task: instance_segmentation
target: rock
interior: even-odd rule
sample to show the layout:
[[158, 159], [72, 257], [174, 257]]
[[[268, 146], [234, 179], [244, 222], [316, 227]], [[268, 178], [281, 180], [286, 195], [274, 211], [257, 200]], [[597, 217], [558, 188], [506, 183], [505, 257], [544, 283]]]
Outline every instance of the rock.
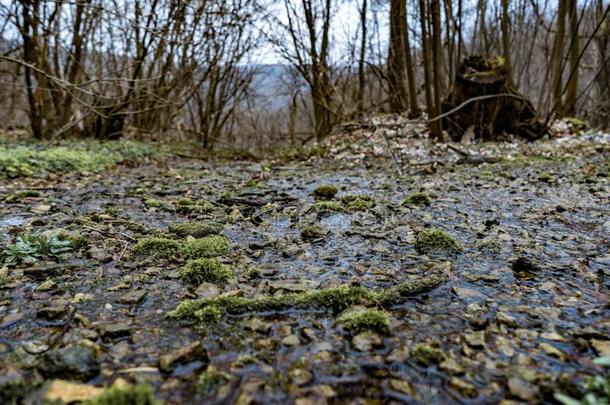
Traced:
[[0, 366], [0, 400], [8, 400], [8, 403], [17, 403], [17, 401], [13, 402], [10, 399], [17, 399], [23, 394], [22, 391], [32, 384], [31, 377], [29, 380], [23, 372], [9, 365]]
[[531, 401], [535, 400], [538, 396], [539, 392], [536, 386], [518, 377], [512, 377], [508, 379], [507, 383], [511, 395], [522, 400], [527, 401]]
[[84, 401], [92, 399], [99, 395], [103, 390], [102, 388], [98, 388], [90, 385], [55, 379], [45, 384], [44, 393], [44, 403], [54, 403], [58, 402], [67, 404], [71, 403]]
[[439, 364], [439, 368], [445, 371], [450, 374], [461, 374], [464, 372], [464, 368], [452, 357], [448, 357]]
[[212, 283], [207, 282], [203, 282], [196, 288], [195, 293], [198, 298], [213, 298], [221, 294], [222, 290], [216, 285]]
[[52, 320], [61, 318], [67, 314], [68, 310], [68, 302], [62, 299], [50, 301], [48, 305], [41, 308], [37, 311], [37, 316], [41, 318]]
[[128, 337], [131, 335], [131, 325], [125, 322], [116, 322], [118, 323], [108, 324], [104, 325], [99, 328], [100, 335], [104, 341], [116, 340]]
[[483, 331], [478, 331], [472, 333], [466, 334], [464, 335], [464, 339], [468, 345], [469, 345], [476, 348], [481, 348], [485, 346], [485, 332]]
[[373, 347], [378, 347], [382, 345], [383, 341], [379, 335], [371, 331], [366, 331], [355, 335], [352, 339], [352, 344], [358, 351], [365, 352], [371, 351]]
[[113, 260], [113, 256], [110, 252], [105, 249], [97, 247], [91, 247], [88, 252], [91, 258], [101, 263], [107, 263]]
[[129, 376], [129, 379], [134, 381], [139, 384], [157, 384], [163, 381], [163, 377], [158, 367], [143, 366], [139, 367], [134, 367], [120, 370], [119, 373]]
[[245, 324], [246, 328], [250, 330], [267, 334], [270, 330], [273, 323], [264, 321], [259, 318], [252, 318], [250, 321]]
[[207, 363], [209, 360], [207, 353], [201, 344], [201, 342], [194, 342], [177, 349], [160, 357], [159, 360], [159, 365], [160, 369], [166, 372], [170, 372], [181, 364], [185, 364], [199, 360]]
[[136, 305], [143, 301], [147, 293], [146, 291], [142, 290], [135, 290], [123, 295], [120, 299], [119, 297], [119, 302], [123, 304], [134, 305]]
[[471, 288], [460, 287], [454, 286], [453, 291], [457, 294], [459, 298], [467, 300], [484, 300], [486, 297], [486, 295], [479, 291]]
[[540, 343], [539, 348], [539, 349], [543, 351], [548, 355], [557, 358], [561, 360], [564, 360], [566, 356], [563, 352], [551, 345], [547, 343]]
[[410, 382], [403, 380], [394, 379], [390, 379], [389, 386], [392, 390], [397, 391], [410, 396], [415, 399], [417, 398], [417, 392]]
[[591, 339], [591, 344], [595, 350], [598, 355], [602, 357], [610, 357], [610, 341], [604, 340]]
[[31, 208], [31, 212], [38, 214], [41, 214], [49, 212], [51, 209], [52, 208], [51, 205], [45, 204], [39, 204]]
[[47, 378], [51, 377], [66, 378], [80, 380], [87, 380], [97, 375], [100, 371], [100, 367], [94, 348], [88, 346], [79, 345], [75, 346], [70, 346], [44, 353], [40, 367], [42, 374]]
[[284, 280], [270, 281], [268, 284], [272, 294], [273, 293], [278, 290], [281, 290], [289, 292], [305, 292], [313, 290], [319, 287], [320, 283], [316, 281], [308, 280], [304, 279], [302, 280]]
[[515, 274], [518, 278], [528, 279], [533, 278], [535, 274], [540, 272], [541, 270], [540, 266], [535, 262], [531, 259], [524, 256], [520, 256], [512, 262], [512, 269]]
[[449, 385], [456, 390], [463, 396], [468, 397], [475, 398], [478, 394], [476, 387], [472, 384], [461, 379], [456, 377], [452, 377], [449, 381]]
[[292, 383], [300, 386], [305, 385], [309, 383], [313, 380], [313, 374], [308, 370], [301, 368], [295, 368], [290, 371], [289, 375], [291, 379]]
[[510, 315], [505, 312], [500, 311], [496, 313], [496, 321], [500, 324], [504, 324], [511, 327], [517, 327], [518, 325], [517, 319]]
[[44, 292], [53, 290], [57, 288], [57, 284], [54, 280], [50, 279], [47, 279], [36, 287], [35, 291], [40, 292]]
[[295, 334], [290, 334], [282, 339], [281, 341], [283, 345], [288, 346], [295, 346], [300, 344], [300, 340], [298, 336]]

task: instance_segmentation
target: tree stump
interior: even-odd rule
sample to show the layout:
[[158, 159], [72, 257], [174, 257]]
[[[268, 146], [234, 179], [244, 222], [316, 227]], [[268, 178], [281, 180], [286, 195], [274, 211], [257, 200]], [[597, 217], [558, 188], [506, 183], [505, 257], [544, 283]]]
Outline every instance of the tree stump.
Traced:
[[460, 141], [465, 133], [474, 133], [474, 138], [486, 141], [497, 140], [506, 134], [518, 136], [531, 141], [537, 140], [547, 133], [547, 128], [537, 118], [536, 112], [531, 102], [514, 90], [510, 84], [508, 71], [501, 57], [487, 58], [479, 56], [473, 56], [466, 59], [459, 65], [454, 86], [449, 95], [442, 101], [442, 114], [449, 113], [442, 119], [443, 129], [447, 131], [453, 141]]

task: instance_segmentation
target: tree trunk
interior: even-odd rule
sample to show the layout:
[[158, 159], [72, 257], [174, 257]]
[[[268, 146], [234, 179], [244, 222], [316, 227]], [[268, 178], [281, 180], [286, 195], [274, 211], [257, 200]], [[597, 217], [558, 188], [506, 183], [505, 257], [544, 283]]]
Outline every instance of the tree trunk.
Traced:
[[553, 104], [552, 110], [560, 115], [563, 107], [562, 104], [563, 80], [564, 54], [565, 28], [565, 23], [568, 5], [566, 0], [559, 0], [559, 5], [557, 25], [553, 51], [553, 84], [552, 88]]
[[432, 96], [430, 68], [431, 66], [431, 49], [427, 26], [428, 14], [427, 9], [426, 0], [419, 0], [420, 10], [420, 19], [422, 43], [421, 45], [422, 49], [423, 66], [424, 74], [424, 86], [427, 112], [429, 116], [433, 113], [433, 101]]
[[570, 23], [570, 46], [569, 50], [570, 58], [570, 74], [567, 86], [567, 91], [563, 113], [564, 116], [573, 116], [575, 113], [575, 108], [578, 84], [578, 78], [579, 74], [578, 70], [579, 60], [579, 21], [577, 13], [577, 4], [576, 0], [569, 0], [568, 11]]
[[510, 2], [507, 0], [502, 0], [502, 15], [501, 19], [502, 39], [503, 56], [506, 67], [508, 78], [507, 76], [508, 83], [512, 85], [512, 67], [510, 51], [510, 20], [508, 4]]
[[406, 10], [406, 0], [390, 0], [390, 42], [388, 58], [388, 70], [389, 88], [390, 92], [389, 97], [389, 105], [391, 113], [401, 113], [407, 110], [408, 97], [405, 77], [406, 71], [405, 62], [406, 64], [405, 45], [405, 36], [406, 18], [405, 14]]
[[[440, 5], [439, 0], [432, 0], [431, 5], [433, 33], [432, 31], [433, 46], [432, 49], [434, 100], [434, 107], [431, 115], [435, 117], [439, 116], [441, 111], [441, 84], [440, 67], [442, 63], [441, 33], [440, 10]], [[442, 128], [440, 120], [434, 120], [430, 128], [431, 130], [431, 135], [434, 140], [438, 141], [442, 141]]]
[[[420, 115], [420, 111], [417, 99], [417, 85], [415, 75], [415, 70], [411, 50], [409, 35], [409, 31], [408, 22], [406, 22], [405, 29], [405, 44], [406, 64], [407, 78], [409, 99], [410, 109], [409, 117], [414, 118], [418, 117]], [[405, 21], [407, 21], [406, 16], [405, 17]]]

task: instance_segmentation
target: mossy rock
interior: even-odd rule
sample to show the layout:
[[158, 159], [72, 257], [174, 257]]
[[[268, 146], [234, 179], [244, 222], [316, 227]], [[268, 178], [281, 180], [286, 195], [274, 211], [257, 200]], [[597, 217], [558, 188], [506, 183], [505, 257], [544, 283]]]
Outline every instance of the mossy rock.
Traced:
[[169, 231], [179, 237], [184, 237], [191, 236], [196, 238], [200, 238], [211, 235], [217, 235], [222, 231], [223, 227], [218, 224], [205, 224], [193, 222], [188, 222], [186, 223], [181, 223], [171, 224], [169, 227]]
[[442, 362], [446, 357], [443, 351], [438, 348], [428, 344], [417, 344], [413, 349], [412, 354], [415, 359], [420, 363], [424, 365], [429, 366], [433, 364], [438, 364]]
[[443, 230], [435, 229], [423, 229], [417, 233], [416, 237], [415, 246], [418, 252], [422, 253], [445, 252], [456, 253], [461, 251], [462, 249], [458, 241]]
[[335, 201], [319, 201], [312, 205], [310, 211], [318, 213], [331, 212], [344, 212], [345, 210], [343, 206], [339, 203]]
[[204, 200], [193, 200], [189, 198], [182, 198], [174, 203], [177, 212], [185, 214], [195, 213], [200, 214], [211, 213], [214, 209], [214, 205], [208, 201]]
[[172, 239], [156, 237], [152, 237], [139, 240], [133, 248], [131, 252], [138, 256], [144, 256], [153, 257], [161, 259], [165, 259], [179, 256], [182, 248], [182, 244], [179, 241]]
[[327, 233], [323, 228], [316, 226], [305, 226], [301, 228], [301, 235], [302, 239], [307, 240], [320, 239], [325, 237]]
[[16, 202], [20, 202], [28, 198], [37, 198], [42, 197], [42, 195], [39, 191], [33, 190], [24, 190], [22, 191], [18, 191], [5, 198], [5, 201], [11, 203]]
[[393, 287], [376, 291], [353, 285], [342, 285], [325, 289], [298, 293], [291, 293], [279, 296], [266, 296], [251, 298], [228, 296], [183, 301], [172, 311], [167, 314], [169, 318], [190, 320], [202, 323], [217, 322], [223, 319], [228, 315], [237, 315], [251, 312], [278, 311], [294, 308], [322, 308], [338, 312], [355, 305], [368, 305], [372, 304], [390, 306], [405, 300], [407, 296], [432, 290], [442, 284], [447, 278], [442, 274], [434, 274], [417, 280], [400, 283]]
[[183, 250], [185, 256], [191, 259], [206, 258], [219, 256], [227, 252], [230, 246], [229, 240], [222, 236], [214, 235], [201, 238], [186, 240]]
[[219, 387], [227, 383], [231, 380], [231, 376], [227, 373], [218, 370], [212, 366], [208, 366], [208, 369], [204, 372], [198, 377], [197, 386], [198, 389], [202, 394], [211, 396], [215, 395]]
[[354, 334], [369, 330], [381, 334], [388, 334], [390, 329], [390, 321], [386, 312], [376, 309], [363, 309], [359, 310], [345, 311], [334, 323], [341, 326], [345, 329]]
[[203, 282], [208, 282], [221, 285], [226, 283], [230, 280], [234, 278], [234, 273], [230, 267], [230, 266], [220, 263], [216, 258], [201, 258], [193, 260], [189, 260], [183, 268], [179, 272], [180, 277], [188, 283], [199, 285]]
[[402, 205], [409, 206], [428, 206], [432, 204], [432, 199], [427, 193], [421, 192], [416, 192], [418, 193], [413, 193], [408, 196], [402, 201]]
[[324, 199], [331, 199], [338, 193], [338, 189], [335, 185], [321, 185], [317, 187], [314, 191], [314, 195], [319, 198]]
[[143, 202], [147, 209], [148, 208], [163, 208], [164, 206], [163, 202], [157, 199], [151, 198], [147, 198]]
[[151, 388], [146, 385], [141, 384], [133, 386], [131, 385], [121, 386], [117, 386], [106, 389], [99, 395], [93, 399], [82, 402], [83, 405], [162, 405], [162, 402], [156, 399]]

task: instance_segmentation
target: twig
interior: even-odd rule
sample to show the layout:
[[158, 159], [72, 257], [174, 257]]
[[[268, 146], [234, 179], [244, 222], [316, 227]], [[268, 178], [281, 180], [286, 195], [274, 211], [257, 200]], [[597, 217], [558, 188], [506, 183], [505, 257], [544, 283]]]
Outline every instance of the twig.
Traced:
[[440, 115], [423, 121], [428, 123], [433, 122], [448, 116], [458, 111], [463, 108], [467, 105], [472, 103], [472, 102], [501, 97], [509, 97], [518, 99], [522, 100], [526, 100], [525, 98], [519, 95], [510, 93], [499, 93], [501, 94], [486, 95], [470, 98], [451, 110]]

